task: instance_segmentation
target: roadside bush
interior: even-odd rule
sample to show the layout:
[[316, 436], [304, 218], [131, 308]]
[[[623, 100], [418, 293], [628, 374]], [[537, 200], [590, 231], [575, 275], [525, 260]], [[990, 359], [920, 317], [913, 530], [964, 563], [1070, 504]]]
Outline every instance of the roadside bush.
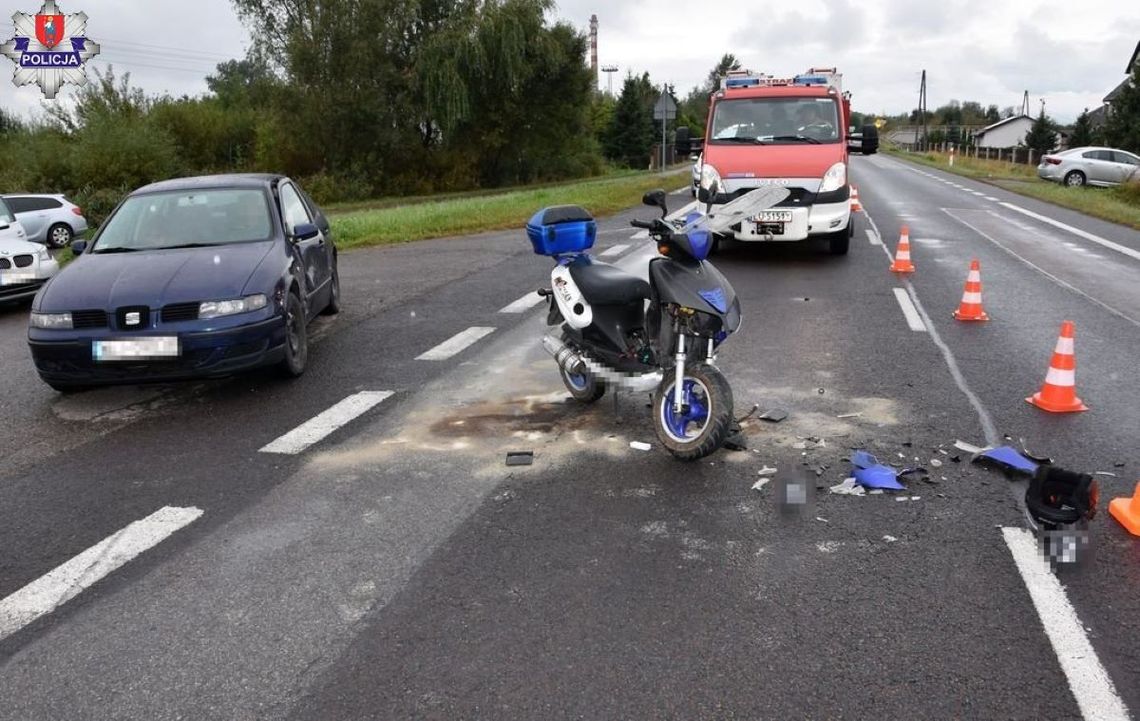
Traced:
[[337, 202], [351, 202], [369, 199], [373, 197], [373, 188], [366, 178], [361, 176], [337, 175], [322, 172], [296, 179], [300, 184], [318, 204], [322, 205]]
[[99, 117], [88, 122], [72, 142], [75, 177], [81, 179], [83, 185], [98, 188], [117, 188], [126, 186], [132, 189], [155, 181], [178, 175], [182, 168], [178, 158], [174, 141], [169, 134], [143, 117], [127, 118], [111, 118]]
[[1112, 192], [1117, 198], [1124, 202], [1140, 207], [1140, 180], [1131, 180], [1114, 188]]
[[107, 217], [134, 187], [122, 186], [115, 188], [98, 188], [88, 185], [76, 191], [70, 196], [71, 200], [82, 208], [89, 225], [93, 228], [97, 227], [103, 223]]

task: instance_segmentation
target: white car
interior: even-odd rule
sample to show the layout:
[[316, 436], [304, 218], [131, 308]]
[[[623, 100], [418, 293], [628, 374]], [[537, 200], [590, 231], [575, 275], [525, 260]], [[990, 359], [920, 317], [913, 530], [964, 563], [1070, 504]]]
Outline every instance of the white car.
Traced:
[[0, 197], [0, 302], [29, 299], [35, 295], [39, 288], [59, 271], [59, 265], [45, 245], [29, 242], [24, 229]]
[[79, 237], [88, 230], [88, 224], [80, 208], [61, 194], [6, 194], [1, 197], [24, 228], [30, 241], [44, 244], [51, 248], [63, 248], [70, 244], [75, 237]]
[[1037, 170], [1040, 178], [1073, 187], [1086, 186], [1111, 186], [1134, 180], [1140, 180], [1140, 157], [1132, 153], [1118, 149], [1102, 147], [1079, 147], [1057, 153], [1047, 154], [1042, 157]]

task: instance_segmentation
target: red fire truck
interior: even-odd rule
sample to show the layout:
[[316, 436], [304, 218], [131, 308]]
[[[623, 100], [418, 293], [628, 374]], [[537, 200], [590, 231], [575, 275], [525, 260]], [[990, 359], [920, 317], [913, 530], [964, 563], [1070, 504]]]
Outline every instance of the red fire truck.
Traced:
[[858, 136], [850, 126], [850, 94], [842, 91], [842, 75], [834, 68], [812, 68], [802, 75], [780, 78], [745, 70], [729, 72], [712, 98], [701, 159], [699, 200], [722, 205], [759, 186], [776, 185], [788, 188], [790, 196], [779, 205], [733, 227], [732, 237], [743, 242], [825, 240], [832, 254], [846, 254], [851, 233], [848, 143], [858, 143], [863, 154], [876, 153], [878, 146], [877, 128], [868, 124]]

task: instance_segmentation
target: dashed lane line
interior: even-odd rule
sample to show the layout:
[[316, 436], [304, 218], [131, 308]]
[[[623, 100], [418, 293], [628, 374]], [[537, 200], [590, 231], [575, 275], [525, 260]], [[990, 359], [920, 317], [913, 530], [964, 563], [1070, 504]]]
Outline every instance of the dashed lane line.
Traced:
[[533, 290], [525, 295], [500, 309], [498, 313], [515, 314], [523, 313], [542, 302], [545, 299]]
[[201, 516], [204, 511], [193, 507], [182, 508], [166, 506], [141, 520], [132, 523], [0, 601], [0, 640], [18, 631], [28, 624], [58, 608], [106, 576]]
[[865, 230], [869, 243], [874, 246], [882, 246], [882, 241], [878, 234], [872, 229], [869, 228]]
[[619, 244], [611, 247], [600, 253], [598, 257], [612, 257], [620, 254], [627, 250], [630, 246], [627, 244]]
[[910, 296], [905, 289], [896, 287], [893, 291], [910, 329], [916, 332], [927, 332], [927, 327], [923, 322]]
[[459, 353], [477, 341], [495, 331], [495, 327], [486, 327], [474, 326], [461, 332], [418, 356], [416, 360], [427, 360], [434, 361], [445, 360]]
[[347, 397], [331, 407], [260, 449], [264, 453], [287, 454], [294, 455], [300, 453], [393, 395], [392, 391], [363, 391]]
[[1128, 721], [1129, 713], [1084, 631], [1083, 627], [1060, 582], [1043, 560], [1034, 535], [1027, 529], [1004, 527], [1002, 531], [1004, 539], [1029, 593], [1031, 599], [1083, 716], [1086, 721]]

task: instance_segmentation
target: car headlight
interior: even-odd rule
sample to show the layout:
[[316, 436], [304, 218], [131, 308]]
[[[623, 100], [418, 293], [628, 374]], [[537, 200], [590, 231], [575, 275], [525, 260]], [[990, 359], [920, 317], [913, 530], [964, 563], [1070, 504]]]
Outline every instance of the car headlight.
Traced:
[[701, 172], [700, 187], [708, 192], [715, 193], [722, 187], [722, 182], [720, 174], [713, 165], [706, 163], [702, 163], [701, 168]]
[[39, 260], [44, 261], [51, 260], [51, 255], [49, 251], [46, 246], [39, 250], [38, 255]]
[[819, 189], [819, 193], [823, 193], [838, 190], [847, 184], [847, 170], [845, 162], [838, 162], [829, 168], [823, 177], [822, 182]]
[[199, 309], [198, 319], [209, 319], [254, 311], [266, 307], [268, 298], [263, 294], [255, 294], [238, 299], [201, 302]]
[[30, 322], [33, 327], [44, 329], [73, 329], [73, 324], [72, 315], [70, 312], [60, 313], [46, 313], [32, 312], [30, 318]]

